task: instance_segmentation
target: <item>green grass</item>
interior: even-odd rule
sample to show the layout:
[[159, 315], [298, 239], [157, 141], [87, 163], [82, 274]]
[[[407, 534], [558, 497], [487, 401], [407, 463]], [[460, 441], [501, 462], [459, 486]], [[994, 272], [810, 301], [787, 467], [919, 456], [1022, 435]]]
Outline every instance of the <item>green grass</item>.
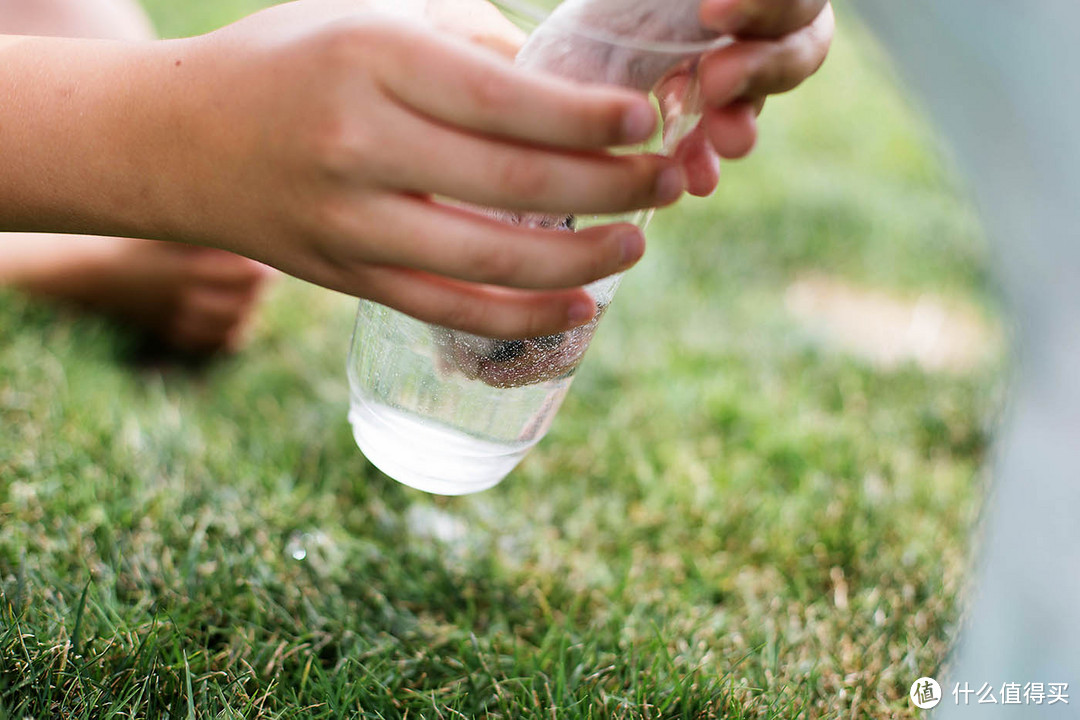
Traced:
[[[372, 469], [355, 448], [346, 421], [345, 361], [353, 301], [290, 281], [277, 288], [251, 349], [199, 371], [126, 363], [134, 340], [104, 322], [48, 309], [7, 293], [0, 301], [0, 719], [69, 717], [672, 718], [916, 718], [905, 696], [914, 678], [939, 672], [957, 630], [969, 542], [984, 483], [980, 471], [1002, 384], [996, 366], [962, 376], [927, 374], [912, 366], [885, 373], [814, 344], [783, 311], [784, 288], [798, 273], [816, 269], [889, 290], [934, 290], [993, 310], [979, 230], [928, 133], [895, 89], [879, 56], [847, 16], [827, 68], [801, 92], [770, 102], [757, 155], [725, 169], [722, 191], [709, 201], [689, 201], [657, 218], [647, 260], [628, 277], [552, 434], [500, 488], [471, 498], [438, 499], [405, 489]], [[152, 6], [167, 35], [200, 31], [252, 9], [252, 1], [157, 0]], [[422, 531], [432, 512], [456, 521], [460, 537], [445, 543]]]

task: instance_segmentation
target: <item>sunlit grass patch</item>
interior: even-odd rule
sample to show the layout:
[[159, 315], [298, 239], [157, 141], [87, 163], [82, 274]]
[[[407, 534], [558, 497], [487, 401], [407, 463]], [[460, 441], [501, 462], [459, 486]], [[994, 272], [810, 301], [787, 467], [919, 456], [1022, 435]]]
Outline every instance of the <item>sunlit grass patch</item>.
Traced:
[[[793, 280], [813, 271], [894, 293], [935, 292], [995, 313], [979, 229], [918, 117], [896, 91], [868, 41], [844, 16], [836, 50], [822, 74], [796, 94], [769, 102], [757, 155], [727, 167], [717, 198], [686, 202], [656, 219], [646, 260], [627, 277], [550, 437], [498, 489], [473, 497], [440, 500], [403, 488], [374, 470], [356, 450], [347, 423], [344, 367], [354, 302], [289, 280], [275, 290], [250, 350], [201, 369], [131, 365], [132, 339], [105, 322], [44, 308], [8, 292], [0, 303], [0, 717], [733, 718], [916, 718], [906, 694], [912, 679], [939, 671], [958, 624], [969, 541], [984, 483], [982, 468], [1002, 388], [999, 360], [959, 373], [927, 372], [911, 362], [884, 370], [810, 337], [784, 307]], [[152, 8], [170, 36], [203, 30], [252, 9], [250, 2], [156, 1]]]

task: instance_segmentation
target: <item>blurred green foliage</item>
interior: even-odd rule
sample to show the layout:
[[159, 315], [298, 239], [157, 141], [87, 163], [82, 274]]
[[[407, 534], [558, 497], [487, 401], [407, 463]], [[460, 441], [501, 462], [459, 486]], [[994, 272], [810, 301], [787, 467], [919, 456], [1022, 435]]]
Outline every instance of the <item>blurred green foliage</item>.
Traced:
[[[841, 15], [841, 32], [827, 67], [799, 92], [769, 102], [756, 155], [727, 167], [719, 194], [659, 214], [648, 257], [627, 279], [551, 435], [501, 487], [473, 498], [437, 499], [402, 488], [372, 469], [354, 447], [346, 421], [345, 357], [354, 302], [291, 280], [278, 286], [250, 350], [199, 370], [128, 363], [133, 338], [103, 321], [48, 309], [9, 293], [0, 297], [0, 717], [539, 717], [915, 718], [905, 695], [912, 678], [935, 674], [955, 633], [969, 536], [980, 504], [980, 472], [1002, 382], [996, 365], [961, 375], [928, 374], [913, 365], [886, 372], [816, 343], [784, 310], [784, 290], [799, 273], [815, 271], [897, 292], [934, 291], [994, 311], [979, 228], [926, 128], [896, 88], [878, 51], [849, 16]], [[165, 36], [204, 32], [256, 8], [255, 0], [154, 0], [149, 6]], [[461, 530], [461, 538], [447, 544], [428, 536], [433, 515]]]

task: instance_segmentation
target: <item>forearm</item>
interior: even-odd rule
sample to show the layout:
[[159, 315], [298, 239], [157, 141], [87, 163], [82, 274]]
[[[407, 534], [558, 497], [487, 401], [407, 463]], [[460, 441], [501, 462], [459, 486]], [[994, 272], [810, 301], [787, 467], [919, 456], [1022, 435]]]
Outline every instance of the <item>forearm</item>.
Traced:
[[585, 86], [529, 73], [453, 37], [443, 37], [419, 14], [357, 12], [354, 0], [306, 0], [278, 5], [208, 35], [182, 40], [142, 43], [7, 38], [0, 47], [0, 230], [67, 232], [173, 240], [231, 250], [320, 285], [390, 305], [423, 320], [493, 337], [534, 337], [565, 331], [591, 318], [596, 303], [581, 287], [633, 265], [645, 249], [640, 230], [620, 224], [589, 228], [575, 234], [508, 223], [430, 199], [442, 195], [469, 205], [554, 215], [619, 213], [672, 203], [684, 188], [681, 169], [663, 156], [608, 154], [609, 145], [639, 143], [653, 131], [653, 111], [644, 96], [619, 89]]
[[169, 145], [182, 139], [167, 137], [178, 117], [170, 113], [170, 99], [178, 93], [175, 62], [166, 43], [132, 43], [28, 37], [0, 37], [0, 159], [0, 231], [30, 231], [158, 237], [167, 233], [167, 219], [173, 215], [159, 174]]

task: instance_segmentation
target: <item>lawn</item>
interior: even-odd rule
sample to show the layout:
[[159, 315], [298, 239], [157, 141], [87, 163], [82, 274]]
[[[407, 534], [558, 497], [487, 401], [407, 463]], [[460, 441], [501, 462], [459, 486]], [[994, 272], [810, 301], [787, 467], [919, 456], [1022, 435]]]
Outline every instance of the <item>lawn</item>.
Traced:
[[[108, 717], [635, 718], [916, 718], [906, 694], [914, 678], [940, 673], [960, 621], [970, 540], [986, 485], [983, 461], [1002, 400], [1002, 365], [997, 357], [961, 372], [928, 372], [912, 362], [885, 369], [823, 343], [786, 310], [787, 288], [810, 273], [905, 297], [931, 292], [994, 317], [994, 293], [980, 231], [948, 164], [865, 33], [846, 14], [828, 66], [800, 92], [769, 102], [756, 156], [727, 167], [719, 193], [658, 215], [646, 259], [626, 280], [551, 434], [499, 488], [464, 499], [435, 498], [402, 487], [373, 469], [355, 448], [345, 417], [348, 401], [344, 364], [355, 301], [290, 280], [277, 285], [249, 350], [202, 368], [130, 362], [138, 341], [106, 322], [0, 295], [0, 718]], [[255, 0], [155, 0], [150, 5], [165, 34], [201, 32], [255, 9]]]

